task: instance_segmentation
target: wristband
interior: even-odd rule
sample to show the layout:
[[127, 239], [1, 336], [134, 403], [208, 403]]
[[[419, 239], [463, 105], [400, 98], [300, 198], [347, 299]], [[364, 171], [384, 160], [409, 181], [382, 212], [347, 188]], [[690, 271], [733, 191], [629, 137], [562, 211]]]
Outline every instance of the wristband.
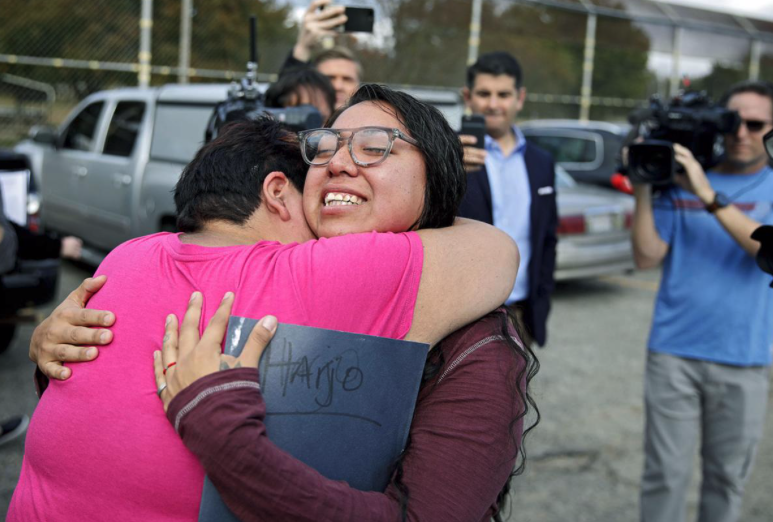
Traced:
[[731, 202], [725, 194], [721, 192], [716, 192], [714, 199], [711, 203], [705, 206], [706, 210], [713, 215], [717, 210], [728, 206]]

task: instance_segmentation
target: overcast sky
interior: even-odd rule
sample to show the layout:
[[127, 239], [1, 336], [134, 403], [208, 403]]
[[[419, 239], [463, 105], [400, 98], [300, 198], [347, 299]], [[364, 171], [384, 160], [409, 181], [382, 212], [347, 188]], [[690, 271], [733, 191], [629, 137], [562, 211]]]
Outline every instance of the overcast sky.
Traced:
[[699, 7], [705, 7], [712, 10], [733, 12], [743, 14], [747, 14], [756, 17], [773, 20], [773, 0], [746, 0], [736, 1], [732, 7], [728, 7], [729, 0], [668, 0], [669, 3], [675, 3]]
[[[773, 0], [736, 0], [734, 3], [729, 0], [667, 0], [668, 2], [700, 7], [705, 7], [713, 10], [733, 12], [773, 20]], [[368, 5], [375, 6], [375, 0], [335, 0], [337, 4]], [[284, 0], [285, 2], [299, 6], [298, 10], [302, 13], [308, 5], [310, 0]], [[736, 4], [729, 7], [728, 4]]]

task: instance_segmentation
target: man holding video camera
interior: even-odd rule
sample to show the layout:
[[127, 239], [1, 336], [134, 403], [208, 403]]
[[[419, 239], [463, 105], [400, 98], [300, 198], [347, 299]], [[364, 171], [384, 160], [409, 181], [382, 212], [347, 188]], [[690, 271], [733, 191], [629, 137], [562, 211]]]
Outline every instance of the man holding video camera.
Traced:
[[645, 376], [645, 464], [641, 487], [641, 521], [684, 521], [687, 491], [692, 471], [692, 459], [697, 442], [701, 440], [702, 479], [698, 521], [737, 521], [740, 516], [742, 495], [763, 430], [773, 341], [773, 297], [764, 273], [754, 264], [759, 245], [750, 235], [762, 223], [773, 223], [773, 176], [761, 137], [773, 127], [773, 89], [763, 82], [746, 82], [732, 87], [723, 98], [723, 106], [741, 116], [735, 132], [724, 135], [725, 157], [707, 173], [688, 148], [674, 143], [674, 159], [685, 171], [674, 176], [674, 184], [654, 197], [651, 184], [636, 184], [632, 238], [635, 260], [639, 268], [655, 267], [663, 261], [663, 274], [653, 316]]

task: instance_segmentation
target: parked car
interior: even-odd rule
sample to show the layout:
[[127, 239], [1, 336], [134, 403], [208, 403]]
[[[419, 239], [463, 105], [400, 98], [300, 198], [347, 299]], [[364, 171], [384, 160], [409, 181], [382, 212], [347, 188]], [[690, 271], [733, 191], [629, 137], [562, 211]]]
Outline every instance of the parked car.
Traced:
[[[17, 324], [40, 321], [40, 317], [30, 308], [50, 302], [55, 296], [59, 271], [59, 259], [24, 259], [17, 257], [14, 266], [10, 271], [0, 274], [0, 355], [10, 346]], [[30, 166], [26, 156], [8, 151], [0, 150], [0, 183], [7, 189], [12, 188], [16, 190], [3, 190], [4, 210], [10, 212], [9, 219], [15, 221], [19, 227], [30, 226], [33, 215], [37, 209], [34, 182], [29, 172]]]
[[579, 182], [590, 183], [609, 187], [611, 176], [617, 172], [619, 160], [619, 153], [623, 142], [630, 129], [629, 125], [595, 121], [585, 122], [574, 120], [534, 120], [521, 123], [519, 126], [529, 141], [546, 150], [552, 154], [557, 164], [561, 166]]
[[614, 190], [576, 182], [562, 167], [556, 165], [556, 179], [557, 201], [559, 220], [555, 280], [568, 280], [623, 272], [633, 270], [634, 264], [630, 236], [631, 219], [634, 207], [633, 197]]
[[[173, 190], [183, 168], [193, 157], [204, 141], [206, 125], [216, 104], [226, 99], [229, 84], [215, 85], [170, 85], [148, 89], [127, 88], [98, 92], [86, 98], [73, 110], [58, 129], [39, 127], [32, 130], [30, 139], [18, 144], [15, 150], [28, 156], [40, 190], [40, 219], [42, 228], [80, 237], [84, 240], [83, 260], [97, 265], [105, 253], [126, 240], [160, 231], [175, 230], [176, 220]], [[438, 106], [450, 119], [456, 117], [461, 103], [458, 93], [454, 97], [443, 91], [417, 89], [414, 95]]]

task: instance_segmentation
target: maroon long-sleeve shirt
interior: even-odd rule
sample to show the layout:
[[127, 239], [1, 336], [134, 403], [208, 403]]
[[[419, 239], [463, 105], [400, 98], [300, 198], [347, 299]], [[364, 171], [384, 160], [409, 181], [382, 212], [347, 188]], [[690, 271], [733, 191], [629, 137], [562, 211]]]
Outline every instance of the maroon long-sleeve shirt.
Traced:
[[[445, 361], [437, 376], [421, 386], [410, 431], [410, 442], [403, 464], [403, 482], [409, 490], [408, 521], [488, 521], [497, 510], [496, 498], [513, 468], [516, 450], [521, 438], [522, 424], [518, 422], [511, 433], [510, 424], [523, 406], [514, 394], [518, 371], [522, 365], [502, 338], [500, 310], [454, 333], [441, 343]], [[195, 453], [230, 509], [243, 521], [394, 521], [400, 519], [399, 493], [390, 485], [385, 492], [364, 492], [351, 488], [344, 482], [330, 480], [278, 448], [268, 439], [263, 421], [266, 409], [258, 385], [258, 375], [256, 369], [238, 369], [215, 373], [199, 380], [179, 394], [170, 404], [167, 414], [188, 448]]]

